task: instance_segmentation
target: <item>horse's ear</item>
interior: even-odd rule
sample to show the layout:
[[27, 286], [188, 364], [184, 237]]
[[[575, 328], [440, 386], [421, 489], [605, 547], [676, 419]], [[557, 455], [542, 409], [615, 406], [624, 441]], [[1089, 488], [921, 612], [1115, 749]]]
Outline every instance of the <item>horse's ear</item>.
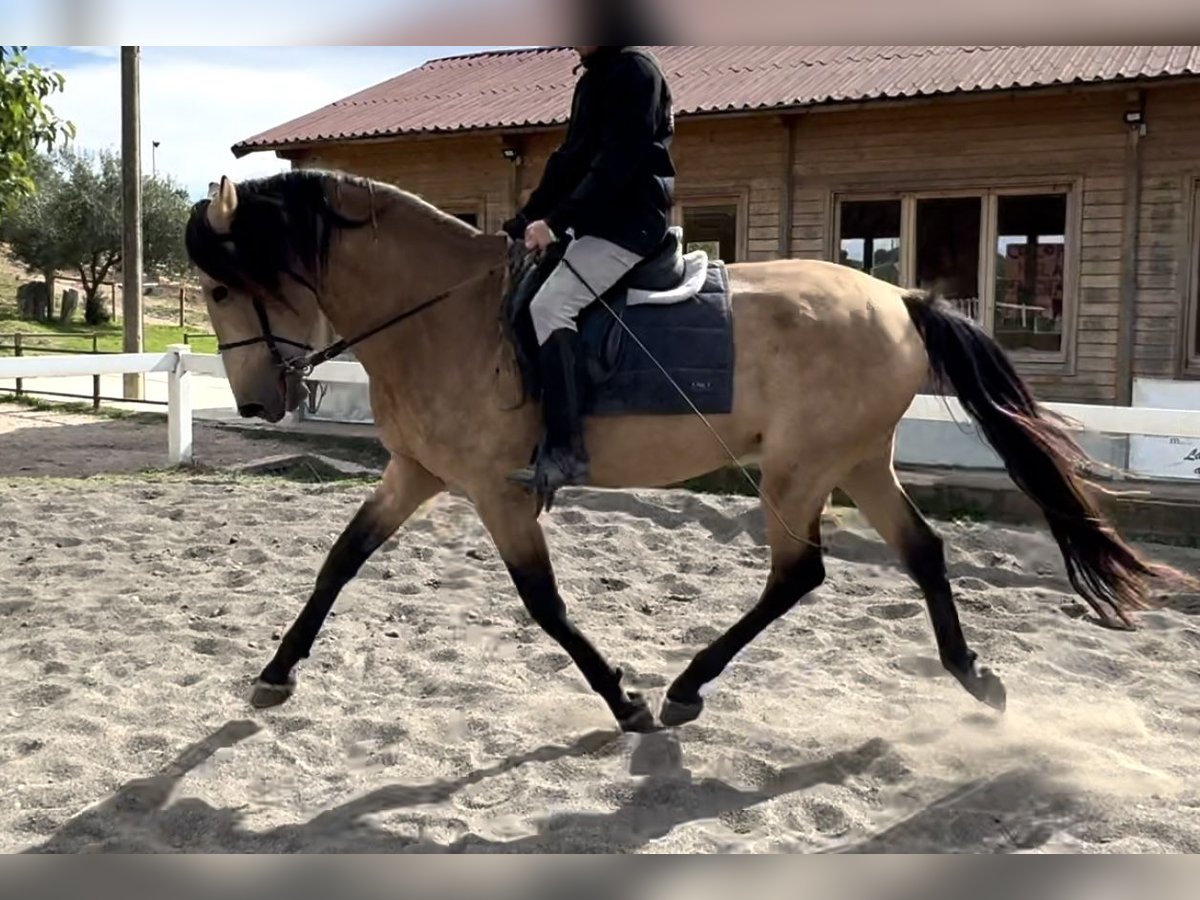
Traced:
[[209, 205], [207, 215], [209, 224], [216, 233], [223, 234], [228, 233], [232, 224], [238, 201], [235, 183], [226, 176], [222, 176], [220, 183], [215, 187], [215, 195]]

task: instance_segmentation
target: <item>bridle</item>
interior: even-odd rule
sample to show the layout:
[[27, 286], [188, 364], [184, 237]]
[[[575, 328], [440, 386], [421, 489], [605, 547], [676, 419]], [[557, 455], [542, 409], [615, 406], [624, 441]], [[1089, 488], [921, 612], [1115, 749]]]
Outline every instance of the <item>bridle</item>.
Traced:
[[311, 345], [275, 335], [271, 330], [269, 320], [262, 300], [256, 293], [252, 298], [253, 308], [259, 320], [262, 332], [259, 336], [234, 342], [218, 343], [217, 348], [219, 352], [264, 343], [266, 344], [276, 365], [285, 369], [289, 369], [292, 362], [284, 359], [277, 345], [284, 344], [309, 352], [313, 349]]
[[[318, 366], [335, 358], [349, 349], [385, 330], [444, 301], [469, 284], [481, 280], [497, 272], [501, 267], [495, 266], [460, 282], [414, 307], [385, 321], [352, 339], [341, 339], [316, 352], [310, 344], [275, 335], [272, 331], [262, 297], [256, 292], [252, 297], [252, 304], [263, 332], [258, 336], [238, 341], [218, 344], [218, 350], [222, 351], [265, 343], [276, 366], [288, 374], [297, 374], [306, 377]], [[281, 344], [297, 348], [307, 353], [303, 356], [289, 360], [284, 358], [279, 348]]]

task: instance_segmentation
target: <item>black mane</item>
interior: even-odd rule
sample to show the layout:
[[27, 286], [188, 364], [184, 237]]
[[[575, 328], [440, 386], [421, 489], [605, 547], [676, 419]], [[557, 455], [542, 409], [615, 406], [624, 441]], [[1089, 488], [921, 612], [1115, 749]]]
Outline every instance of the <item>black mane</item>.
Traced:
[[319, 281], [327, 263], [330, 237], [335, 228], [357, 228], [369, 223], [370, 219], [358, 221], [345, 217], [331, 207], [329, 193], [331, 183], [354, 180], [341, 175], [313, 170], [294, 170], [237, 184], [238, 203], [230, 234], [217, 234], [207, 221], [208, 199], [194, 204], [185, 233], [186, 248], [193, 263], [215, 281], [248, 292], [262, 291], [278, 296], [282, 276], [286, 275], [313, 289], [312, 279]]

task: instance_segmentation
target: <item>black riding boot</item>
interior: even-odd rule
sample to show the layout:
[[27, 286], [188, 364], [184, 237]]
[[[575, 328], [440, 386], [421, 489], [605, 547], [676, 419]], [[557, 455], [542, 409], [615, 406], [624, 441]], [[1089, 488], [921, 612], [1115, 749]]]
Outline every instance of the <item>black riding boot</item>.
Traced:
[[517, 470], [509, 476], [511, 480], [541, 495], [548, 501], [560, 486], [585, 484], [589, 474], [587, 454], [583, 439], [582, 401], [577, 366], [579, 335], [574, 329], [560, 329], [552, 333], [539, 350], [539, 361], [545, 434], [534, 465]]

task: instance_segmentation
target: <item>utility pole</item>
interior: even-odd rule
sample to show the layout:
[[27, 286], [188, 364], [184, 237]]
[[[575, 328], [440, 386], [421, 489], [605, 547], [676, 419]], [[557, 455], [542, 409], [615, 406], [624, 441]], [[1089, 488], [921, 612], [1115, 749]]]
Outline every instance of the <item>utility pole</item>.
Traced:
[[[140, 353], [143, 349], [143, 270], [142, 211], [140, 150], [140, 48], [135, 46], [121, 46], [122, 99], [122, 177], [123, 181], [122, 206], [123, 225], [122, 278], [124, 327], [124, 353]], [[143, 377], [139, 374], [124, 374], [123, 395], [125, 399], [143, 399]]]

